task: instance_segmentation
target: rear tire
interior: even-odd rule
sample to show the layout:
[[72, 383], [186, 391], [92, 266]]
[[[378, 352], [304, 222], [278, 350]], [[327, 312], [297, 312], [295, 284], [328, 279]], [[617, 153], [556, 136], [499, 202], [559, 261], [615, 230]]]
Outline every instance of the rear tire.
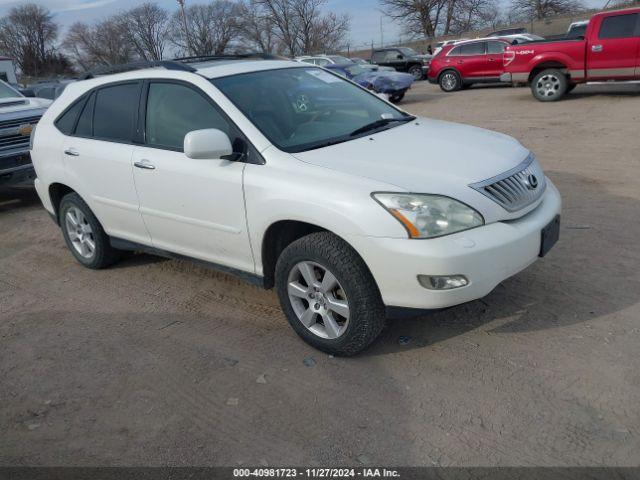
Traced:
[[447, 93], [460, 90], [462, 87], [462, 81], [460, 76], [457, 71], [451, 70], [447, 70], [440, 75], [439, 82], [440, 88]]
[[390, 96], [389, 100], [393, 103], [399, 103], [404, 98], [405, 94], [406, 93], [400, 93], [402, 94], [398, 94]]
[[422, 80], [424, 75], [421, 67], [417, 65], [415, 65], [410, 68], [409, 67], [408, 73], [412, 75], [414, 79], [414, 81], [418, 81]]
[[69, 193], [62, 198], [59, 209], [58, 216], [59, 223], [67, 246], [78, 262], [90, 269], [101, 269], [109, 266], [119, 259], [121, 252], [112, 247], [109, 240], [100, 223], [83, 199], [76, 193]]
[[531, 83], [531, 90], [534, 97], [538, 100], [544, 102], [549, 102], [556, 101], [562, 98], [567, 91], [568, 85], [568, 80], [566, 75], [561, 71], [557, 69], [545, 69], [534, 76], [534, 77]]
[[349, 356], [359, 353], [375, 340], [383, 329], [385, 321], [385, 308], [376, 283], [364, 262], [351, 246], [330, 232], [319, 232], [298, 239], [285, 248], [276, 264], [275, 281], [280, 303], [289, 322], [298, 335], [311, 346], [327, 353], [339, 356]]

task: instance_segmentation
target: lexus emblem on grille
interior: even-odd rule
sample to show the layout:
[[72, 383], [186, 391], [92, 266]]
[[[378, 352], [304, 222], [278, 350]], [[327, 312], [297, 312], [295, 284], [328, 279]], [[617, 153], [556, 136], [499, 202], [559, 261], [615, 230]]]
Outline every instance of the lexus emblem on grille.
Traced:
[[538, 180], [536, 176], [532, 174], [529, 174], [526, 178], [526, 182], [525, 180], [526, 185], [529, 190], [534, 190], [537, 188], [538, 184]]

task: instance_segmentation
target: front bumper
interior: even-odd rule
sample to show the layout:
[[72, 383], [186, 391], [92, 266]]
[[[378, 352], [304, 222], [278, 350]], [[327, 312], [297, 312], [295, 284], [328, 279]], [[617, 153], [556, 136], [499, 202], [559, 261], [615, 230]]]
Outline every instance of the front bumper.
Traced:
[[0, 185], [3, 186], [10, 185], [32, 180], [36, 177], [35, 171], [28, 152], [9, 156], [4, 156], [0, 157]]
[[[519, 272], [537, 260], [541, 246], [541, 231], [561, 211], [561, 198], [555, 186], [548, 179], [548, 186], [539, 206], [521, 218], [506, 222], [498, 222], [440, 238], [420, 240], [364, 237], [356, 237], [349, 240], [363, 257], [377, 282], [385, 305], [392, 308], [438, 309], [460, 304], [486, 296], [501, 282]], [[467, 286], [451, 290], [427, 290], [418, 283], [417, 275], [460, 275], [466, 276], [469, 281]]]

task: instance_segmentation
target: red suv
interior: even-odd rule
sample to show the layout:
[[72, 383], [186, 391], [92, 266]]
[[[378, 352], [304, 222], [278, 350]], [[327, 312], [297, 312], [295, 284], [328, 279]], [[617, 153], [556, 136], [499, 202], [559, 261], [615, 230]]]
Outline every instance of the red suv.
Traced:
[[476, 83], [491, 83], [500, 81], [500, 76], [504, 72], [503, 59], [503, 52], [509, 44], [507, 41], [498, 39], [484, 39], [478, 40], [465, 41], [444, 47], [431, 61], [428, 76], [429, 82], [439, 84], [443, 91], [448, 92], [456, 91]]

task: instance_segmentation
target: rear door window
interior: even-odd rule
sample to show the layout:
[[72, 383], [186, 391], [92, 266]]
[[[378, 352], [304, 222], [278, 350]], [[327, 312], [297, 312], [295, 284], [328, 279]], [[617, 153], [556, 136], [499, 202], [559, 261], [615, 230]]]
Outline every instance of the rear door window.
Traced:
[[504, 52], [506, 44], [502, 42], [494, 41], [489, 41], [491, 42], [487, 42], [487, 53], [492, 54], [501, 54]]
[[640, 35], [637, 28], [638, 20], [638, 13], [631, 14], [611, 16], [604, 18], [600, 28], [599, 38], [603, 39], [626, 38], [632, 37]]
[[464, 56], [481, 55], [485, 54], [485, 50], [486, 42], [475, 42], [477, 43], [472, 43], [461, 45], [461, 52], [460, 54]]
[[128, 143], [132, 141], [134, 123], [138, 107], [140, 86], [138, 82], [105, 87], [97, 91], [95, 101], [95, 109], [93, 121], [93, 135], [95, 138], [119, 142]]

